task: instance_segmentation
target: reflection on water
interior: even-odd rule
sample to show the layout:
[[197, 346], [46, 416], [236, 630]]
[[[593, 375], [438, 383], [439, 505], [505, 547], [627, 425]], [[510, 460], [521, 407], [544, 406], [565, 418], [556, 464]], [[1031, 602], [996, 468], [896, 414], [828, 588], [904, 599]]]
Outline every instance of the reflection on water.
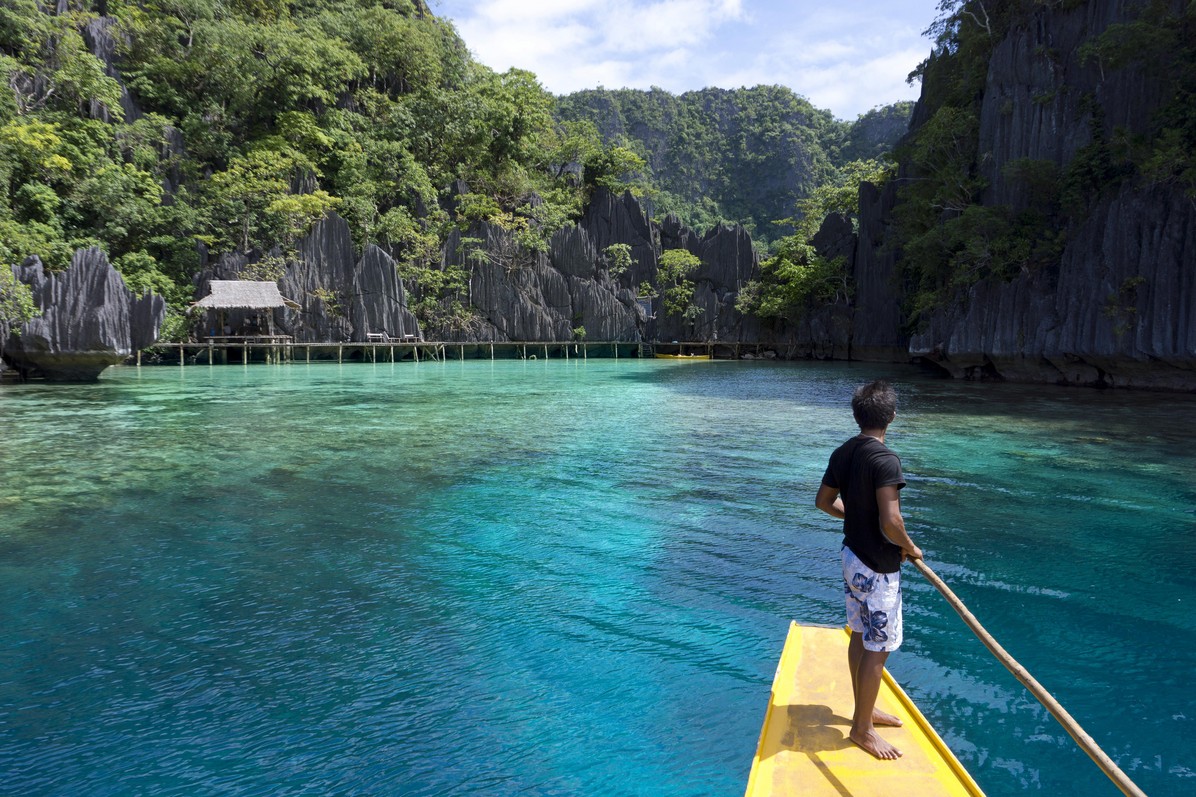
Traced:
[[[0, 392], [5, 431], [0, 466], [0, 791], [22, 794], [235, 793], [741, 795], [789, 617], [827, 624], [842, 619], [835, 525], [811, 507], [828, 453], [851, 433], [849, 390], [879, 371], [868, 366], [594, 361], [113, 369], [95, 386], [5, 385]], [[889, 367], [903, 398], [890, 442], [906, 463], [905, 512], [931, 563], [994, 633], [1151, 795], [1188, 794], [1196, 785], [1188, 744], [1196, 735], [1196, 700], [1187, 681], [1196, 666], [1190, 611], [1196, 600], [1196, 466], [1192, 397], [944, 382]], [[907, 570], [907, 643], [890, 668], [990, 795], [1116, 793], [1058, 725], [988, 654], [929, 585]]]

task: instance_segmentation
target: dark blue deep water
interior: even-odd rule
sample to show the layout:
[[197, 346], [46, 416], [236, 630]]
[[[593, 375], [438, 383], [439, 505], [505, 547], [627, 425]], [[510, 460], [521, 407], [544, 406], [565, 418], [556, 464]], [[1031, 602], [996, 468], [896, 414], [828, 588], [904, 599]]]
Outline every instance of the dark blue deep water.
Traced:
[[[742, 795], [788, 619], [841, 622], [837, 525], [811, 507], [827, 455], [854, 431], [847, 400], [853, 386], [880, 373], [874, 367], [594, 360], [112, 369], [94, 386], [0, 385], [0, 795]], [[951, 383], [891, 369], [903, 402], [888, 441], [906, 463], [905, 513], [930, 562], [983, 621], [1152, 797], [1196, 793], [1196, 400], [1189, 396]], [[1059, 726], [985, 650], [935, 591], [907, 567], [907, 643], [889, 667], [990, 795], [1117, 793]]]

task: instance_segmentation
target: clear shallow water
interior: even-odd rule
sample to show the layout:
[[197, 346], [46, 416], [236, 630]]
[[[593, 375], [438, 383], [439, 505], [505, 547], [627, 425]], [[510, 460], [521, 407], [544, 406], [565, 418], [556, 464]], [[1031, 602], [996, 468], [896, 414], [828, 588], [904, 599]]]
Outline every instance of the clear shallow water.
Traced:
[[[836, 526], [811, 506], [829, 451], [854, 432], [846, 397], [874, 366], [565, 361], [113, 369], [96, 386], [0, 385], [0, 794], [709, 795], [742, 794], [788, 618], [840, 623]], [[993, 632], [1153, 797], [1196, 791], [1196, 702], [1190, 681], [1196, 669], [1196, 437], [1192, 397], [948, 383], [894, 370], [904, 402], [889, 443], [902, 454], [910, 482], [903, 499], [911, 530], [934, 566]], [[995, 662], [930, 586], [907, 568], [907, 644], [889, 665], [989, 794], [1117, 794], [1051, 717]]]

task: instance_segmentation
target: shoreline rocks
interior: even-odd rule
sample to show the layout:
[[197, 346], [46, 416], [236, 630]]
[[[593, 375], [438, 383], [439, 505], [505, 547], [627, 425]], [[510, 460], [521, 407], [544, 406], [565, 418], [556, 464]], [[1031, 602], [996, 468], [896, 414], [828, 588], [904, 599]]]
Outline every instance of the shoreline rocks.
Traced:
[[101, 250], [92, 247], [76, 251], [68, 268], [57, 274], [47, 272], [38, 257], [31, 257], [12, 271], [18, 280], [29, 286], [41, 315], [21, 325], [3, 340], [3, 360], [25, 377], [40, 376], [52, 381], [95, 381], [106, 367], [119, 363], [156, 342], [166, 311], [165, 299], [153, 294], [135, 296]]

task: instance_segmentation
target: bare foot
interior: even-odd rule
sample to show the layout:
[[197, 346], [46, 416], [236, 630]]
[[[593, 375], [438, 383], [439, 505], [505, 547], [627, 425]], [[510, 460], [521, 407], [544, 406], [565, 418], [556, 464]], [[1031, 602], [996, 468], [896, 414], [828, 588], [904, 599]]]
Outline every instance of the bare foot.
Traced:
[[904, 724], [901, 719], [893, 715], [875, 708], [873, 714], [873, 724], [883, 726], [900, 727]]
[[849, 735], [850, 740], [865, 751], [882, 760], [895, 760], [903, 755], [901, 751], [881, 738], [874, 730], [860, 733], [853, 729]]

